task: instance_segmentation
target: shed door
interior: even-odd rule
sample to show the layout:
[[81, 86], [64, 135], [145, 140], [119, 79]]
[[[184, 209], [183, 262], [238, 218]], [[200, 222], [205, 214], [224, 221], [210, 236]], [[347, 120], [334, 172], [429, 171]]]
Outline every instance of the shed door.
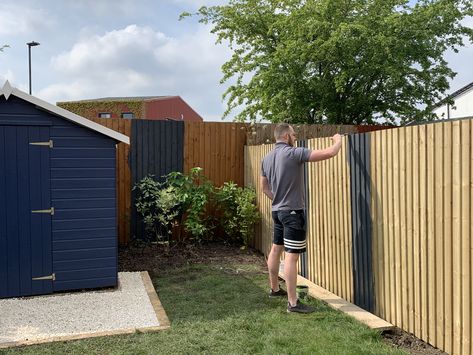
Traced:
[[50, 188], [50, 148], [46, 143], [50, 140], [49, 132], [50, 128], [42, 126], [0, 126], [0, 298], [52, 293], [52, 280], [48, 279], [52, 274], [51, 218], [52, 214], [47, 212], [51, 207]]

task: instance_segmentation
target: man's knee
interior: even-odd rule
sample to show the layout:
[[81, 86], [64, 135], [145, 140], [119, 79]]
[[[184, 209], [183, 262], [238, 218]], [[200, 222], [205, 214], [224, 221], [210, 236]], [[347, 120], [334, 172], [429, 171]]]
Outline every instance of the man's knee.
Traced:
[[284, 251], [284, 245], [273, 244], [273, 246], [271, 248], [271, 253], [276, 255], [281, 256], [283, 251]]
[[290, 253], [286, 252], [285, 255], [285, 260], [288, 262], [297, 262], [299, 258], [300, 253]]

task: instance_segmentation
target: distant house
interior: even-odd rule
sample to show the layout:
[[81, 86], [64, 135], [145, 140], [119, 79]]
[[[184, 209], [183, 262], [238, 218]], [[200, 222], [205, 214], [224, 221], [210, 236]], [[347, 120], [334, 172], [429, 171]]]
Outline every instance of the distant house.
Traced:
[[[436, 113], [439, 119], [456, 119], [460, 118], [473, 117], [473, 82], [469, 84], [456, 91], [443, 100], [438, 103], [434, 109], [432, 113]], [[452, 99], [454, 103], [452, 105], [448, 103], [449, 99]]]
[[99, 118], [147, 119], [156, 120], [191, 121], [203, 121], [202, 117], [179, 96], [144, 96], [142, 97], [110, 97], [76, 101], [58, 102], [57, 106], [61, 107], [82, 116], [90, 119]]

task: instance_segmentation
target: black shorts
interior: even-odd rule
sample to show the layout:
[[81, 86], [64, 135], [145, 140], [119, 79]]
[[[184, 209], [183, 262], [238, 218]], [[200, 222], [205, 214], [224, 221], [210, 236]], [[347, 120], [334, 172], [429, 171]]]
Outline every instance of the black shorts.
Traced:
[[302, 253], [306, 251], [306, 219], [304, 210], [282, 210], [278, 211], [273, 211], [272, 216], [274, 224], [273, 244], [285, 246], [285, 251], [292, 253]]

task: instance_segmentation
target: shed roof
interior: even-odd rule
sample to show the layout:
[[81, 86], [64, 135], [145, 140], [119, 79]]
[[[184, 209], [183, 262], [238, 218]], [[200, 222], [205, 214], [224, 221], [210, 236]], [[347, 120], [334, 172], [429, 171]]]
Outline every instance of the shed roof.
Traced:
[[78, 115], [28, 94], [18, 89], [11, 86], [8, 79], [0, 90], [0, 96], [4, 96], [6, 100], [12, 95], [31, 103], [45, 110], [61, 117], [65, 119], [114, 139], [123, 143], [130, 144], [129, 137]]

